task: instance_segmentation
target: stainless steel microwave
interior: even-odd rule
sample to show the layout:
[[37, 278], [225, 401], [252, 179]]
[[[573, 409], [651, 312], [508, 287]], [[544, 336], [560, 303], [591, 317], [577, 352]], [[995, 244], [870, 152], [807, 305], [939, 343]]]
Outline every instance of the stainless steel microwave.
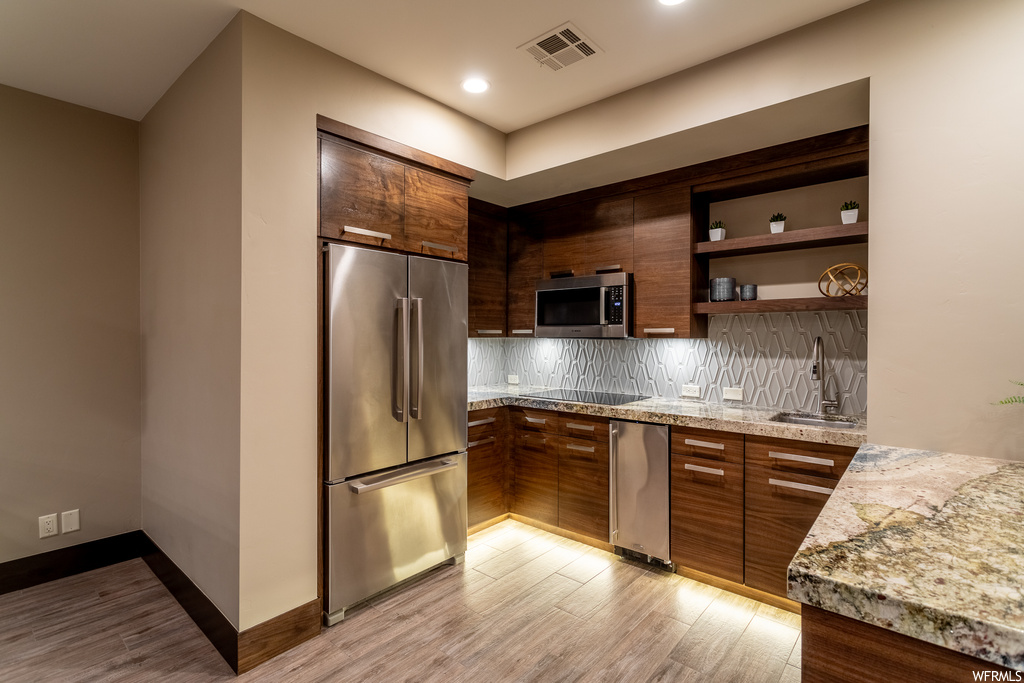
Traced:
[[631, 331], [631, 276], [627, 273], [611, 273], [589, 276], [538, 280], [536, 287], [536, 306], [535, 337], [576, 338], [628, 338]]

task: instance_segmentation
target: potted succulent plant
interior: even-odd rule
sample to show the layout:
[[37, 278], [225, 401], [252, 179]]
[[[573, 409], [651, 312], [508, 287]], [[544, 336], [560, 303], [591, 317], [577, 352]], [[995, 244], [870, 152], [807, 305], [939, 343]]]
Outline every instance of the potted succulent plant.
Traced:
[[774, 213], [770, 218], [770, 227], [771, 233], [780, 233], [784, 231], [786, 216], [781, 213]]
[[859, 202], [850, 200], [841, 205], [841, 219], [843, 224], [851, 224], [857, 222], [858, 214]]
[[719, 241], [724, 239], [726, 231], [724, 223], [720, 220], [716, 220], [709, 225], [709, 236], [711, 241]]

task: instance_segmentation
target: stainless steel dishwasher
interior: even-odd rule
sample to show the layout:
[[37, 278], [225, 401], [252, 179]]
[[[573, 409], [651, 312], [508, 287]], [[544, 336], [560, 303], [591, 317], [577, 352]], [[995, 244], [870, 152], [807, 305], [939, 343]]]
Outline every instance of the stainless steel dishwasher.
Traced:
[[610, 420], [610, 544], [670, 564], [669, 461], [669, 426], [628, 421]]

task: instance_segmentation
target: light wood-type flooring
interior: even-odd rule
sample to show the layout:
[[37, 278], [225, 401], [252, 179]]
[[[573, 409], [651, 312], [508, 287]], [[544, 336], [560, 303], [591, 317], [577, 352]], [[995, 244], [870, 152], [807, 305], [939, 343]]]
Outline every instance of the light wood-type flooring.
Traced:
[[[555, 536], [509, 519], [472, 536], [464, 565], [440, 567], [421, 580], [379, 597], [313, 639], [238, 678], [243, 681], [538, 681], [720, 681], [786, 683], [800, 681], [799, 616]], [[0, 681], [227, 681], [235, 678], [229, 667], [141, 560], [134, 560], [0, 597]]]

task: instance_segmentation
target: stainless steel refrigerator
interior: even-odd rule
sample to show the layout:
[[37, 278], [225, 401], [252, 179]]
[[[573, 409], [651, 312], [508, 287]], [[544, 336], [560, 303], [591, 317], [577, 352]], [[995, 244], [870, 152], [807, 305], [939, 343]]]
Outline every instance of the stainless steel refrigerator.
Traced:
[[346, 609], [391, 586], [443, 562], [460, 562], [467, 544], [467, 265], [330, 243], [327, 249], [325, 310], [326, 431], [325, 486], [326, 526], [325, 577], [326, 581], [325, 622], [330, 625], [343, 619]]

